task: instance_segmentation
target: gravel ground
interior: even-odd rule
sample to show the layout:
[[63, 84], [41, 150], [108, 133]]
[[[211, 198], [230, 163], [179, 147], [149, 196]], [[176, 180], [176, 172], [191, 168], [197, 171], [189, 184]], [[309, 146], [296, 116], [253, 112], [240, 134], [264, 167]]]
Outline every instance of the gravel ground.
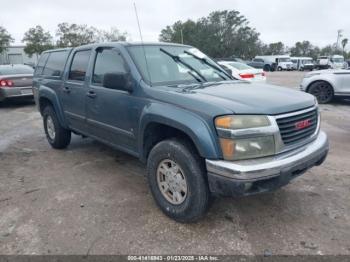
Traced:
[[[314, 168], [285, 187], [273, 193], [236, 199], [222, 198], [215, 201], [207, 216], [197, 224], [179, 224], [164, 216], [154, 203], [144, 178], [145, 167], [134, 158], [93, 141], [74, 136], [70, 148], [61, 152], [50, 148], [44, 137], [41, 119], [32, 102], [8, 102], [0, 106], [0, 254], [204, 254], [298, 254], [350, 254], [350, 142], [350, 102], [343, 101], [321, 106], [322, 116], [322, 127], [329, 136], [331, 146], [328, 158], [322, 166]], [[298, 72], [276, 72], [268, 74], [268, 83], [297, 87], [303, 74]]]

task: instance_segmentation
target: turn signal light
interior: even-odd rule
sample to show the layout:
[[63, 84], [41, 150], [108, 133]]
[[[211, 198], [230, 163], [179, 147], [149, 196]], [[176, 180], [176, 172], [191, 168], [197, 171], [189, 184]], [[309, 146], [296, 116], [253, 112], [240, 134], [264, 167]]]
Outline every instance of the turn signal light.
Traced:
[[220, 143], [223, 155], [223, 158], [226, 160], [233, 160], [234, 153], [235, 147], [235, 142], [231, 139], [220, 138]]

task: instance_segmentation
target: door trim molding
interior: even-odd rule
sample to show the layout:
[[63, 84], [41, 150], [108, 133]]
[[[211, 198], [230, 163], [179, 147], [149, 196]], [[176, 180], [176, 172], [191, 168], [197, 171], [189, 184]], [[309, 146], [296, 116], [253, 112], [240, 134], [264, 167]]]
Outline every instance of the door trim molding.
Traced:
[[135, 138], [135, 137], [134, 133], [130, 132], [131, 131], [126, 131], [126, 130], [115, 127], [101, 122], [100, 121], [96, 121], [91, 119], [87, 119], [87, 123], [90, 124], [91, 124], [97, 127], [100, 127], [113, 132], [119, 134], [130, 137], [131, 138]]

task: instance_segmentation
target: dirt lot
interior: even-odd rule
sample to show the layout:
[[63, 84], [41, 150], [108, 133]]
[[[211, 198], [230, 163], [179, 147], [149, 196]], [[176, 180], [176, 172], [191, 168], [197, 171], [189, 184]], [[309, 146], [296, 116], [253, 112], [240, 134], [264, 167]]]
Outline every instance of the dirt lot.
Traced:
[[[40, 116], [36, 111], [32, 102], [7, 103], [0, 106], [0, 254], [196, 254], [263, 254], [267, 252], [274, 254], [350, 254], [350, 102], [343, 101], [321, 106], [322, 116], [322, 127], [329, 135], [331, 147], [329, 157], [321, 167], [316, 167], [277, 192], [268, 194], [236, 199], [225, 198], [216, 200], [207, 216], [196, 224], [179, 224], [165, 217], [154, 203], [144, 178], [145, 168], [134, 158], [93, 141], [75, 136], [70, 147], [63, 152], [51, 149], [45, 139]], [[268, 82], [293, 87], [298, 86], [303, 73], [295, 72], [275, 72], [268, 75]]]

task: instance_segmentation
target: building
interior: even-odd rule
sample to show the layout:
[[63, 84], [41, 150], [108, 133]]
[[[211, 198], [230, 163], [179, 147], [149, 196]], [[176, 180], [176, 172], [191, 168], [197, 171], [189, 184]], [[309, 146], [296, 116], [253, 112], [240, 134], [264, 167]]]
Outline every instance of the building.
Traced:
[[14, 45], [16, 46], [11, 46], [7, 48], [4, 52], [0, 54], [0, 64], [22, 64], [35, 65], [37, 61], [37, 57], [38, 56], [34, 55], [30, 58], [24, 51], [24, 45]]

